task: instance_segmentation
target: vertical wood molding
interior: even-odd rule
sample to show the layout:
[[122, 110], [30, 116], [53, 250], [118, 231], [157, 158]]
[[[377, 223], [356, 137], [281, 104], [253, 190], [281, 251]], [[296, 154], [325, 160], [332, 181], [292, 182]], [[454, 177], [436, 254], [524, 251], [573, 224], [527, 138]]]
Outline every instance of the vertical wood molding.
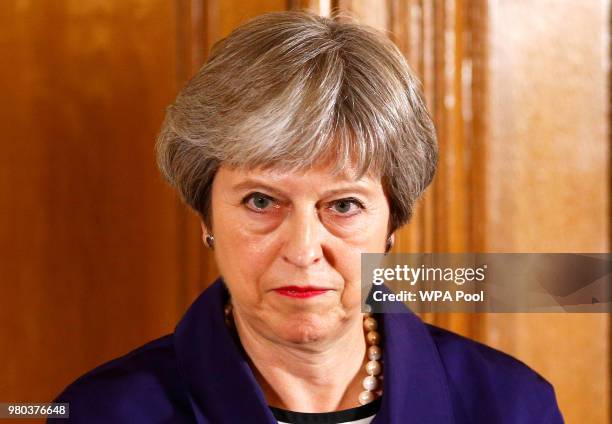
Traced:
[[[437, 129], [440, 154], [437, 174], [432, 185], [417, 204], [412, 222], [398, 232], [395, 251], [408, 252], [462, 252], [483, 250], [482, 223], [478, 214], [483, 205], [484, 182], [479, 165], [474, 162], [482, 159], [485, 148], [479, 126], [482, 122], [474, 119], [474, 111], [481, 107], [484, 87], [481, 74], [484, 50], [473, 47], [473, 41], [484, 37], [480, 23], [484, 0], [415, 0], [407, 1], [395, 0], [390, 3], [390, 29], [394, 41], [403, 52], [423, 85], [423, 91]], [[424, 313], [420, 316], [425, 320], [471, 337], [479, 337], [484, 317], [472, 314], [436, 314]]]
[[[176, 0], [177, 14], [176, 36], [177, 44], [177, 73], [176, 90], [177, 94], [182, 87], [203, 64], [212, 44], [213, 35], [216, 30], [217, 12], [214, 2], [203, 0]], [[181, 264], [179, 283], [179, 311], [184, 311], [202, 291], [209, 284], [213, 281], [217, 273], [215, 262], [212, 253], [204, 247], [202, 239], [202, 232], [197, 214], [186, 206], [177, 195], [176, 200], [176, 206], [179, 219], [177, 224], [180, 237], [179, 246], [175, 251]]]
[[[522, 0], [511, 2], [488, 2], [488, 34], [486, 133], [488, 144], [485, 173], [487, 181], [485, 229], [487, 250], [513, 252], [610, 252], [610, 184], [609, 105], [609, 58], [610, 0], [582, 2], [562, 2], [543, 0], [534, 3]], [[567, 422], [610, 423], [610, 314], [489, 314], [484, 341], [525, 361], [554, 385], [561, 409]]]

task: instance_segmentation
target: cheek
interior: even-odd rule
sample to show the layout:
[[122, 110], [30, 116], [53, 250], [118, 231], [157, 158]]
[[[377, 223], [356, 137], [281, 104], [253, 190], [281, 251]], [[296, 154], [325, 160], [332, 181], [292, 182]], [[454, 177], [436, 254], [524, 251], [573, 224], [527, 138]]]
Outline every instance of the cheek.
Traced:
[[342, 276], [345, 282], [345, 286], [341, 298], [342, 304], [347, 308], [351, 308], [355, 307], [361, 303], [362, 290], [361, 271], [361, 254], [373, 252], [380, 253], [385, 243], [385, 238], [387, 226], [386, 220], [372, 220], [370, 227], [365, 227], [362, 232], [353, 234], [350, 239], [345, 241], [336, 251], [336, 259], [335, 268]]
[[356, 263], [360, 263], [360, 253], [382, 253], [381, 249], [384, 247], [388, 221], [375, 216], [365, 220], [366, 222], [363, 226], [347, 235], [344, 241], [346, 245], [351, 247], [350, 255], [351, 255]]
[[336, 271], [342, 276], [345, 285], [342, 294], [342, 302], [345, 304], [352, 304], [359, 300], [360, 296], [361, 276], [361, 266], [360, 268], [362, 248], [351, 246], [349, 247], [345, 245], [341, 252], [336, 256], [337, 260], [335, 267]]
[[221, 219], [215, 229], [216, 236], [215, 257], [220, 272], [234, 297], [238, 298], [247, 293], [255, 300], [254, 293], [258, 292], [258, 285], [261, 277], [269, 267], [272, 259], [270, 255], [269, 241], [264, 237], [253, 234], [240, 225], [236, 225], [235, 221], [225, 222]]

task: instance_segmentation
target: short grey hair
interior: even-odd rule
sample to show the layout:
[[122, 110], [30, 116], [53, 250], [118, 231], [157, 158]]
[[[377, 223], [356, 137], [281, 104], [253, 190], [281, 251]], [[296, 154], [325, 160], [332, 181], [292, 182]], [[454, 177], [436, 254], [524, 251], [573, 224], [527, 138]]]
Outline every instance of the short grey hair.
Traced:
[[164, 177], [179, 193], [184, 202], [197, 212], [207, 227], [211, 229], [211, 188], [214, 177], [221, 164], [244, 169], [272, 168], [284, 171], [304, 170], [322, 163], [334, 164], [330, 169], [334, 175], [349, 168], [356, 170], [356, 179], [366, 174], [380, 176], [390, 207], [389, 234], [403, 225], [411, 218], [414, 203], [430, 183], [435, 173], [438, 151], [434, 126], [420, 93], [420, 85], [400, 51], [385, 35], [367, 26], [343, 19], [332, 19], [305, 12], [276, 12], [261, 15], [240, 26], [214, 46], [206, 63], [186, 85], [168, 108], [156, 145], [158, 165]]

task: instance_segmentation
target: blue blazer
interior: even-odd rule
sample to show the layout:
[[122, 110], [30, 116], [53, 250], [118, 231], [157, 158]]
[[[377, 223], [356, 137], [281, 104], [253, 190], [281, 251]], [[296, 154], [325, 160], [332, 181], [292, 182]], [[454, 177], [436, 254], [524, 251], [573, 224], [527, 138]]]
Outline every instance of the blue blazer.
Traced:
[[[173, 333], [148, 343], [124, 356], [104, 364], [81, 377], [66, 388], [55, 401], [70, 403], [70, 419], [49, 419], [49, 423], [131, 423], [276, 424], [275, 420], [241, 350], [225, 326], [223, 308], [227, 295], [222, 278], [202, 293], [185, 314]], [[414, 313], [384, 315], [384, 347], [386, 369], [381, 407], [372, 424], [424, 424], [527, 423], [550, 424], [563, 423], [552, 385], [523, 363], [504, 353], [437, 327], [423, 323]]]

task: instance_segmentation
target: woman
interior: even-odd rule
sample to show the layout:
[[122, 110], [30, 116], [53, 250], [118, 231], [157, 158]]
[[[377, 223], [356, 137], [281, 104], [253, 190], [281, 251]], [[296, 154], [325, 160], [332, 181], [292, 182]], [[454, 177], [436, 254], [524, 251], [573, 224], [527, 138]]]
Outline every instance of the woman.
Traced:
[[238, 28], [215, 46], [207, 63], [184, 88], [168, 111], [157, 145], [159, 165], [165, 177], [201, 218], [204, 243], [213, 250], [221, 277], [195, 301], [172, 334], [158, 339], [85, 375], [67, 388], [57, 401], [69, 402], [72, 422], [325, 423], [562, 423], [552, 386], [525, 365], [500, 352], [421, 322], [415, 314], [363, 315], [360, 306], [360, 253], [389, 251], [396, 230], [409, 220], [414, 203], [429, 184], [435, 171], [437, 152], [434, 128], [418, 91], [418, 84], [398, 49], [384, 36], [367, 27], [302, 13], [289, 12], [263, 15]]

